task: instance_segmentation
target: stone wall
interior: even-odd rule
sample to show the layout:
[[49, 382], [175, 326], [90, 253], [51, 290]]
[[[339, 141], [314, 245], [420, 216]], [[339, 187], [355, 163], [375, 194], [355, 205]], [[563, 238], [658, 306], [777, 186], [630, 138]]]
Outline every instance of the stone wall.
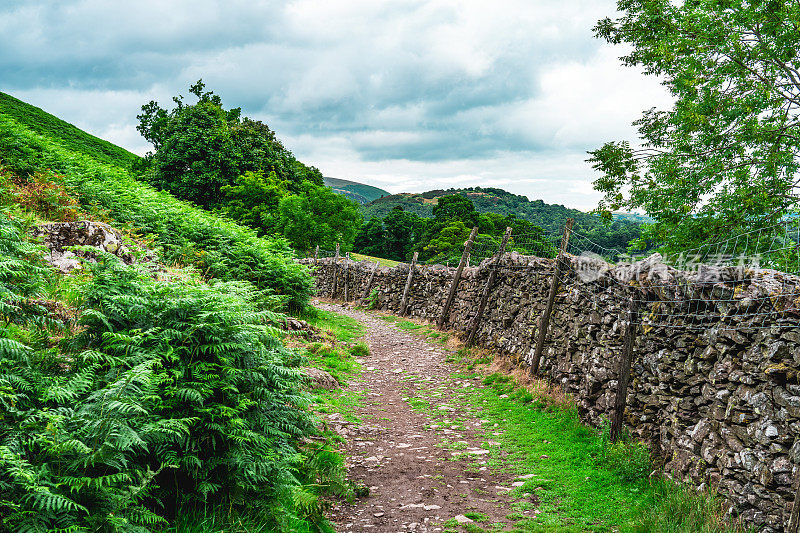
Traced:
[[[584, 421], [596, 425], [612, 416], [627, 305], [632, 296], [653, 302], [642, 309], [644, 323], [657, 306], [679, 317], [691, 304], [694, 317], [701, 316], [702, 327], [687, 328], [678, 317], [672, 326], [639, 326], [625, 413], [625, 426], [665, 458], [668, 470], [688, 483], [716, 486], [748, 523], [757, 524], [761, 532], [783, 532], [797, 491], [795, 481], [800, 461], [800, 328], [797, 314], [799, 278], [768, 270], [746, 271], [732, 269], [702, 270], [694, 273], [678, 272], [659, 262], [658, 255], [634, 266], [601, 268], [594, 281], [586, 282], [578, 274], [587, 270], [585, 258], [571, 257], [557, 296], [540, 370], [575, 398]], [[544, 310], [555, 261], [511, 253], [503, 256], [475, 342], [506, 354], [522, 365], [529, 361], [538, 319]], [[409, 294], [408, 315], [433, 322], [439, 320], [455, 269], [437, 265], [417, 267]], [[313, 269], [319, 296], [330, 297], [334, 268], [338, 278], [336, 298], [343, 298], [345, 271], [351, 301], [361, 297], [374, 263], [324, 259]], [[465, 268], [446, 326], [465, 334], [469, 329], [490, 270], [487, 260], [479, 266]], [[378, 268], [373, 284], [378, 308], [397, 313], [410, 265], [402, 264], [392, 268]]]

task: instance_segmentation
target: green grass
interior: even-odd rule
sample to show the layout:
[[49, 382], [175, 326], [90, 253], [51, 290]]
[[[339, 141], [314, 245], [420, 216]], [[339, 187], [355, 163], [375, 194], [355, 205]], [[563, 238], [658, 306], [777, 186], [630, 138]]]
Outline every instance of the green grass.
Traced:
[[[351, 343], [363, 337], [365, 333], [365, 326], [360, 322], [354, 319], [341, 314], [316, 308], [297, 314], [295, 316], [319, 328], [330, 332], [338, 341], [346, 343]], [[365, 345], [356, 350], [363, 352]]]
[[72, 125], [36, 107], [15, 98], [5, 93], [0, 92], [0, 114], [12, 117], [20, 124], [39, 134], [61, 142], [72, 149], [80, 152], [104, 163], [113, 164], [126, 167], [139, 160], [139, 156], [109, 142], [89, 134]]
[[[501, 444], [490, 448], [489, 467], [512, 477], [534, 474], [510, 494], [519, 499], [514, 505], [514, 531], [518, 533], [594, 532], [617, 531], [629, 533], [708, 533], [743, 532], [743, 528], [723, 522], [723, 502], [716, 495], [699, 494], [694, 490], [657, 477], [648, 478], [653, 468], [649, 452], [644, 445], [634, 441], [609, 443], [606, 431], [587, 427], [579, 421], [576, 406], [559, 407], [545, 396], [535, 396], [515, 383], [511, 376], [497, 373], [486, 376], [468, 372], [453, 374], [456, 379], [480, 378], [487, 387], [451, 388], [454, 397], [447, 402], [462, 411], [460, 415], [444, 414], [431, 408], [433, 399], [441, 399], [443, 389], [418, 389], [409, 402], [410, 408], [436, 417], [446, 425], [457, 424], [468, 418], [486, 419], [484, 438]], [[401, 329], [441, 342], [433, 328], [393, 316], [381, 316], [386, 322], [394, 323]], [[451, 358], [467, 370], [471, 370], [477, 357], [486, 357], [473, 349], [463, 348]], [[445, 524], [445, 531], [488, 531], [475, 523], [460, 527], [451, 520]], [[534, 509], [539, 511], [535, 518], [523, 511]], [[524, 494], [534, 494], [537, 501], [534, 505]], [[452, 448], [452, 444], [443, 439], [441, 446]]]
[[373, 262], [378, 261], [381, 266], [392, 267], [397, 266], [401, 262], [381, 258], [350, 252], [350, 258], [356, 261], [361, 261], [365, 260]]

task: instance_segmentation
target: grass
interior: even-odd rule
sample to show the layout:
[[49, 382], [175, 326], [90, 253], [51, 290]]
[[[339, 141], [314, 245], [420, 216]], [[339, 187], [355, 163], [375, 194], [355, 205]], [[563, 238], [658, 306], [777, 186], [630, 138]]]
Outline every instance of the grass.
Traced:
[[358, 261], [363, 261], [365, 260], [373, 262], [377, 261], [381, 266], [392, 267], [396, 266], [402, 262], [400, 262], [387, 259], [370, 256], [351, 252], [350, 255], [351, 259]]
[[[499, 446], [490, 446], [489, 467], [515, 477], [534, 475], [510, 493], [518, 499], [509, 518], [514, 520], [513, 531], [520, 533], [552, 533], [618, 531], [628, 533], [738, 533], [746, 530], [723, 519], [725, 507], [720, 498], [712, 494], [701, 493], [658, 476], [650, 478], [653, 467], [649, 452], [644, 445], [632, 440], [613, 444], [608, 441], [607, 431], [587, 427], [580, 422], [574, 402], [545, 382], [516, 379], [484, 350], [461, 348], [450, 358], [464, 369], [452, 376], [459, 380], [481, 378], [485, 387], [453, 387], [417, 390], [417, 396], [408, 400], [412, 408], [438, 418], [448, 424], [458, 424], [466, 418], [486, 419], [484, 435], [486, 441], [500, 442]], [[382, 316], [384, 320], [394, 323], [401, 329], [426, 337], [438, 343], [448, 343], [448, 334], [436, 331], [430, 326], [391, 316]], [[431, 408], [433, 398], [440, 398], [446, 388], [453, 392], [447, 404], [456, 407], [460, 414], [443, 413]], [[444, 531], [493, 531], [475, 523], [459, 526], [448, 520]], [[507, 371], [485, 374], [486, 369], [499, 367]], [[443, 440], [442, 446], [452, 447], [452, 443]], [[517, 379], [525, 375], [521, 372], [515, 372]]]
[[[364, 336], [365, 332], [365, 326], [360, 322], [354, 319], [341, 314], [316, 308], [295, 314], [296, 317], [306, 321], [312, 325], [329, 332], [339, 341], [345, 343], [352, 343]], [[358, 349], [363, 351], [364, 345]]]

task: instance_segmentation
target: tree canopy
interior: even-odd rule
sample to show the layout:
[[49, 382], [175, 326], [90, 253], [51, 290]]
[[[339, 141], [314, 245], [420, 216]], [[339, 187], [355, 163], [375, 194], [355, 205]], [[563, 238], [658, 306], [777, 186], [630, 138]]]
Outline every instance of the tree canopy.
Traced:
[[601, 20], [595, 28], [595, 34], [611, 43], [628, 45], [632, 51], [621, 59], [626, 66], [642, 67], [646, 75], [659, 76], [675, 100], [670, 110], [648, 109], [636, 123], [642, 144], [635, 146], [627, 141], [610, 142], [590, 153], [594, 167], [603, 174], [595, 182], [595, 188], [605, 194], [601, 210], [643, 209], [656, 220], [649, 233], [672, 249], [691, 246], [707, 240], [773, 224], [798, 206], [797, 154], [800, 149], [800, 124], [797, 117], [800, 104], [800, 4], [773, 0], [690, 0], [679, 2], [664, 0], [619, 0], [619, 18]]

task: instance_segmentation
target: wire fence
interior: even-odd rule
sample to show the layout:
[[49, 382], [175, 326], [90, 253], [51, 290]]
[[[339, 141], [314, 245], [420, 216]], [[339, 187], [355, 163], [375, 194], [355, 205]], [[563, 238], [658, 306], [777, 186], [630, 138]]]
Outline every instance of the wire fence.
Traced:
[[[604, 247], [579, 231], [571, 231], [564, 256], [574, 267], [554, 270], [560, 286], [576, 292], [593, 306], [607, 305], [609, 292], [623, 287], [638, 310], [639, 323], [647, 329], [674, 327], [694, 329], [747, 329], [795, 327], [800, 323], [800, 218], [792, 218], [769, 227], [738, 233], [678, 254], [637, 257], [619, 249]], [[540, 258], [556, 258], [564, 235], [537, 231], [510, 237], [505, 252]], [[486, 261], [497, 256], [502, 244], [493, 238], [479, 236], [472, 245], [466, 264], [474, 267], [483, 263], [491, 269], [506, 268], [530, 268], [526, 262], [500, 265]], [[309, 257], [324, 259], [336, 257], [336, 250], [320, 249], [309, 252]], [[448, 266], [457, 266], [458, 258], [442, 261]]]

